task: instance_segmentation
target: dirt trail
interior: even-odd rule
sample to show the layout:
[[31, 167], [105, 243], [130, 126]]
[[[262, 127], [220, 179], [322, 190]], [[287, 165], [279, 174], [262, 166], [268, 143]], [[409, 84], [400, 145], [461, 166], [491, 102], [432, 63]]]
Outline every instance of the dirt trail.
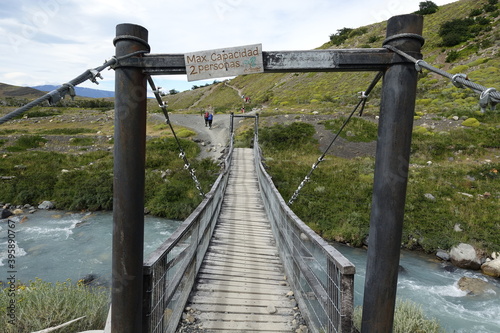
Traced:
[[[193, 139], [201, 145], [201, 151], [198, 159], [211, 158], [216, 160], [221, 158], [229, 142], [230, 114], [215, 114], [213, 119], [212, 130], [205, 126], [204, 118], [202, 114], [169, 114], [169, 119], [171, 120], [172, 124], [182, 126], [191, 129], [198, 134]], [[164, 115], [154, 114], [153, 117], [159, 121], [164, 121]], [[239, 120], [235, 120], [234, 124], [235, 130], [239, 124]], [[256, 112], [248, 112], [249, 116]]]

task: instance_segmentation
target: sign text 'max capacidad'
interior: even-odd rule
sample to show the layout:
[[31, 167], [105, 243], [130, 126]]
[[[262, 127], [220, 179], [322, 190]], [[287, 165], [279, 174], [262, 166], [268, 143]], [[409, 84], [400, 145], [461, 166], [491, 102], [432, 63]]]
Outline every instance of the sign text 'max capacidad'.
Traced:
[[262, 44], [251, 45], [228, 48], [194, 52], [185, 54], [184, 56], [188, 81], [192, 81], [205, 79], [234, 76], [246, 74], [259, 73], [264, 71], [262, 51]]

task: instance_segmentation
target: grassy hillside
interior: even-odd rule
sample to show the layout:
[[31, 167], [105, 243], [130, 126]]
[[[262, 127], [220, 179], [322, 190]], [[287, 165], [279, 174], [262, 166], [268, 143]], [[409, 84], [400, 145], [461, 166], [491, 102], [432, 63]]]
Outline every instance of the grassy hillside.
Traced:
[[44, 95], [44, 93], [38, 90], [32, 88], [26, 87], [20, 87], [2, 83], [0, 83], [0, 98], [11, 98], [15, 97], [19, 98], [34, 99]]
[[[430, 64], [453, 73], [465, 73], [472, 80], [486, 86], [498, 86], [498, 76], [500, 69], [500, 38], [498, 4], [493, 5], [498, 9], [493, 11], [486, 11], [485, 7], [489, 5], [490, 0], [462, 0], [441, 7], [435, 14], [425, 15], [423, 36], [427, 40], [422, 51], [425, 60]], [[258, 74], [239, 76], [231, 80], [230, 84], [252, 98], [253, 106], [278, 108], [283, 111], [318, 111], [322, 113], [331, 113], [357, 102], [356, 93], [365, 90], [375, 74], [371, 73], [350, 73], [308, 73]], [[457, 89], [446, 79], [434, 74], [425, 72], [420, 76], [417, 110], [433, 113], [444, 108], [466, 108], [472, 110], [477, 109], [477, 95], [471, 91]], [[241, 100], [234, 98], [227, 99], [227, 93], [207, 87], [167, 97], [170, 107], [174, 109], [184, 109], [200, 107], [204, 104], [194, 105], [202, 94], [210, 93], [210, 104], [227, 111], [235, 110], [241, 107]], [[370, 25], [351, 29], [344, 42], [338, 45], [328, 41], [318, 49], [339, 48], [372, 48], [381, 47], [385, 36], [386, 21]], [[486, 28], [474, 34], [475, 37], [454, 46], [443, 46], [439, 31], [443, 23], [458, 19], [464, 19], [469, 17], [476, 20], [485, 19], [490, 20]], [[368, 106], [378, 107], [378, 95], [376, 89]], [[238, 95], [232, 90], [233, 97]], [[429, 100], [434, 101], [431, 105]]]

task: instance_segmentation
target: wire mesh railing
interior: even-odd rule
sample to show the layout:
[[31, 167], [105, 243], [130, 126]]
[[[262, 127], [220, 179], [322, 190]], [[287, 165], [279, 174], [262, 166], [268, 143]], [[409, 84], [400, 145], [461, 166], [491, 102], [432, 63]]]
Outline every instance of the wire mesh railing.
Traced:
[[314, 332], [325, 332], [330, 333], [351, 332], [352, 328], [353, 302], [354, 298], [354, 279], [355, 269], [354, 265], [332, 246], [325, 241], [296, 216], [287, 205], [274, 185], [271, 178], [262, 165], [261, 154], [258, 143], [258, 139], [256, 136], [254, 147], [256, 168], [265, 208], [270, 221], [287, 278], [294, 290], [295, 296], [303, 316], [307, 320], [309, 329]]
[[227, 184], [232, 154], [232, 145], [225, 160], [223, 170], [201, 204], [194, 211], [181, 225], [145, 262], [143, 266], [144, 287], [143, 292], [143, 332], [158, 333], [175, 332], [185, 304], [196, 280], [196, 276], [208, 247], [221, 207], [223, 198]]

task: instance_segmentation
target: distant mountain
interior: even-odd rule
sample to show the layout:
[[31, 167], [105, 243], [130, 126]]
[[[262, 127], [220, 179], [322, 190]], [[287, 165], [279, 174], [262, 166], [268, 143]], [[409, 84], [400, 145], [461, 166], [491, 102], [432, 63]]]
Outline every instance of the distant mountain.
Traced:
[[[114, 97], [114, 91], [108, 91], [88, 88], [80, 87], [75, 87], [75, 91], [77, 96], [83, 97], [98, 98], [105, 98]], [[56, 89], [61, 86], [49, 85], [39, 85], [41, 86], [36, 86], [30, 87], [40, 91], [47, 92], [49, 92]]]

